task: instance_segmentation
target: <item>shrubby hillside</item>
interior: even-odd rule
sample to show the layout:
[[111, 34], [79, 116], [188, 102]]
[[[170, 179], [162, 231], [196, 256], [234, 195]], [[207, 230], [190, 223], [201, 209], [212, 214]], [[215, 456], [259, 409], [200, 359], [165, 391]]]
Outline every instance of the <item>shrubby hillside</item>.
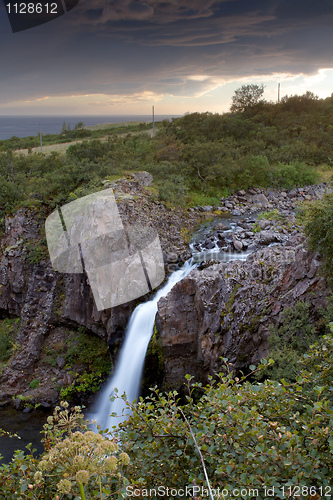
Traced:
[[[0, 204], [2, 214], [21, 205], [43, 206], [52, 209], [56, 204], [65, 202], [102, 187], [101, 180], [107, 177], [118, 176], [126, 171], [147, 170], [153, 174], [159, 197], [166, 202], [193, 206], [210, 202], [217, 204], [218, 198], [238, 190], [256, 186], [284, 188], [318, 182], [318, 167], [332, 168], [333, 164], [333, 97], [319, 100], [309, 92], [301, 96], [286, 97], [278, 104], [261, 102], [242, 111], [222, 114], [202, 113], [192, 113], [181, 118], [159, 123], [158, 132], [154, 138], [132, 126], [126, 134], [126, 127], [122, 127], [116, 134], [114, 129], [104, 135], [104, 140], [93, 139], [70, 145], [65, 155], [56, 154], [44, 155], [35, 153], [24, 156], [14, 152], [12, 140], [2, 142], [0, 156]], [[64, 133], [53, 137], [52, 141], [62, 141]], [[80, 129], [66, 134], [81, 134], [86, 130]]]

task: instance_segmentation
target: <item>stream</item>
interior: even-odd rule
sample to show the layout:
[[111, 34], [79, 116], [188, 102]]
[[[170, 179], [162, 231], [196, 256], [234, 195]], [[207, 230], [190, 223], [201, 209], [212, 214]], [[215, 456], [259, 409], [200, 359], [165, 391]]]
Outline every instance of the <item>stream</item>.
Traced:
[[[98, 395], [89, 412], [86, 416], [91, 420], [95, 420], [103, 428], [109, 428], [115, 425], [125, 418], [129, 411], [127, 408], [124, 413], [125, 402], [121, 399], [117, 398], [114, 402], [110, 402], [110, 398], [114, 393], [114, 388], [117, 387], [119, 396], [126, 392], [127, 400], [131, 402], [138, 398], [144, 361], [149, 342], [153, 332], [156, 312], [159, 299], [167, 295], [174, 285], [186, 276], [200, 263], [212, 260], [226, 262], [233, 260], [245, 260], [251, 252], [237, 252], [224, 251], [218, 243], [218, 238], [214, 233], [214, 225], [222, 219], [218, 218], [194, 233], [190, 246], [192, 257], [182, 268], [172, 272], [167, 281], [155, 294], [152, 299], [137, 306], [132, 314], [127, 327], [124, 342], [120, 352], [115, 372]], [[9, 462], [15, 449], [24, 449], [27, 444], [32, 442], [38, 453], [43, 451], [40, 432], [46, 420], [46, 412], [21, 413], [11, 408], [0, 409], [0, 427], [7, 431], [18, 434], [23, 439], [11, 438], [4, 436], [0, 438], [0, 453], [3, 457], [2, 462]], [[231, 221], [223, 218], [226, 227], [222, 230], [227, 242], [238, 228], [234, 217]], [[118, 413], [119, 417], [109, 417], [112, 412]], [[209, 238], [209, 248], [204, 247]]]
[[[227, 262], [233, 260], [245, 260], [250, 252], [237, 253], [224, 251], [218, 244], [219, 238], [214, 235], [213, 228], [217, 221], [213, 221], [193, 235], [193, 240], [190, 244], [192, 258], [186, 262], [182, 268], [173, 272], [163, 287], [159, 289], [151, 300], [139, 305], [132, 314], [125, 335], [125, 340], [121, 349], [115, 372], [98, 396], [91, 410], [87, 415], [88, 420], [94, 420], [103, 429], [110, 428], [126, 418], [131, 411], [120, 397], [111, 402], [110, 397], [115, 395], [114, 389], [118, 389], [118, 397], [125, 393], [127, 400], [131, 403], [139, 398], [139, 391], [145, 357], [149, 342], [153, 334], [156, 315], [160, 298], [166, 296], [175, 284], [185, 277], [200, 263], [211, 260]], [[237, 229], [237, 224], [232, 222], [230, 228], [223, 230], [226, 242]], [[200, 241], [206, 242], [208, 236], [211, 248], [207, 250]], [[111, 413], [117, 414], [117, 417], [111, 416]]]
[[33, 448], [37, 450], [37, 453], [42, 453], [44, 449], [43, 445], [41, 442], [42, 435], [40, 434], [49, 412], [41, 410], [37, 410], [33, 412], [27, 413], [21, 412], [11, 407], [7, 407], [0, 410], [0, 427], [4, 430], [13, 434], [17, 434], [20, 438], [4, 435], [0, 437], [0, 453], [3, 457], [0, 462], [8, 463], [11, 459], [15, 450], [20, 449], [24, 449], [29, 443], [33, 443]]

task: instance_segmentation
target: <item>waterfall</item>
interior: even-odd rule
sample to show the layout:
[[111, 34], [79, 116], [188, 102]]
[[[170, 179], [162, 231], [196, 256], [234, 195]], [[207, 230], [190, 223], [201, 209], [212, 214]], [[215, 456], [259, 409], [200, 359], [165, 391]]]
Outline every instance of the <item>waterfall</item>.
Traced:
[[[114, 393], [114, 388], [117, 388], [120, 396], [125, 392], [129, 403], [138, 398], [145, 356], [149, 342], [153, 334], [155, 318], [157, 311], [157, 305], [160, 298], [165, 297], [175, 284], [188, 275], [191, 270], [196, 267], [191, 260], [186, 262], [182, 269], [173, 272], [165, 284], [155, 295], [151, 300], [136, 307], [131, 317], [126, 331], [125, 340], [121, 350], [115, 371], [110, 380], [100, 394], [94, 406], [93, 411], [87, 416], [91, 420], [96, 420], [102, 429], [110, 428], [118, 423], [126, 417], [124, 411], [128, 414], [130, 411], [129, 407], [124, 410], [126, 405], [122, 399], [117, 399], [111, 403], [110, 398]], [[109, 415], [114, 412], [125, 416], [114, 418]]]

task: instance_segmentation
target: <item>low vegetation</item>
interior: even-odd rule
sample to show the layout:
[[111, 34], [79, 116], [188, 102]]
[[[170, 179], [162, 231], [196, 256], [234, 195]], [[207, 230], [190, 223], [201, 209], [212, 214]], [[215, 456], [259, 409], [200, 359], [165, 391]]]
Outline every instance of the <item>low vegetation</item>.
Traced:
[[[219, 499], [240, 496], [244, 499], [291, 498], [317, 499], [332, 495], [333, 463], [333, 417], [332, 394], [333, 370], [333, 324], [329, 304], [321, 325], [309, 322], [309, 304], [300, 302], [294, 310], [285, 310], [282, 324], [271, 331], [271, 360], [263, 360], [259, 367], [251, 366], [249, 375], [236, 377], [226, 359], [225, 370], [204, 387], [187, 377], [187, 397], [182, 400], [175, 390], [165, 395], [156, 388], [135, 406], [129, 402], [134, 414], [119, 427], [93, 433], [86, 427], [80, 407], [70, 408], [65, 401], [46, 422], [44, 429], [44, 453], [38, 458], [30, 446], [27, 452], [17, 451], [12, 461], [0, 467], [0, 498], [44, 500], [125, 498], [129, 496], [159, 498], [158, 486], [168, 489], [164, 496], [170, 499], [184, 497], [180, 491], [188, 487], [190, 498], [210, 497], [210, 487]], [[42, 140], [57, 141], [84, 140], [70, 146], [64, 155], [31, 153], [26, 156], [14, 153], [13, 149], [34, 147], [38, 138], [12, 139], [0, 143], [0, 219], [22, 207], [39, 212], [43, 218], [57, 206], [103, 188], [103, 179], [119, 177], [127, 171], [147, 170], [154, 175], [154, 190], [162, 201], [173, 206], [217, 205], [220, 198], [238, 190], [253, 187], [288, 188], [320, 181], [319, 169], [329, 171], [333, 166], [333, 97], [320, 99], [308, 92], [302, 96], [285, 97], [277, 104], [264, 102], [260, 89], [248, 88], [246, 92], [259, 90], [250, 101], [244, 101], [244, 91], [234, 96], [232, 112], [224, 114], [196, 113], [161, 123], [157, 135], [152, 139], [146, 132], [148, 125], [90, 131], [78, 126], [73, 132], [65, 124], [60, 135]], [[332, 228], [333, 196], [329, 195], [304, 210], [303, 218], [311, 246], [324, 256], [328, 275], [332, 276], [333, 235]], [[92, 349], [76, 336], [74, 342], [59, 346], [57, 354], [63, 356], [65, 365], [77, 364]], [[6, 363], [8, 351], [15, 348], [13, 332], [17, 326], [14, 320], [3, 320], [0, 327], [0, 363]], [[76, 379], [76, 389], [94, 387], [97, 368], [93, 364], [89, 373]], [[44, 250], [42, 240], [31, 243], [26, 254], [32, 263], [37, 262]], [[44, 363], [56, 363], [55, 352], [45, 352]], [[62, 396], [72, 398], [72, 385], [63, 390]], [[40, 381], [37, 377], [29, 384], [37, 389]], [[265, 217], [275, 219], [279, 214], [270, 211]]]
[[66, 371], [71, 382], [61, 387], [56, 386], [63, 400], [80, 403], [89, 395], [98, 391], [102, 383], [109, 374], [111, 370], [111, 366], [110, 355], [105, 341], [96, 335], [90, 334], [81, 326], [77, 331], [64, 331], [63, 338], [54, 341], [50, 339], [42, 349], [41, 360], [44, 366], [48, 366], [57, 367], [60, 358], [63, 367]]
[[[159, 498], [161, 491], [167, 492], [168, 499], [183, 498], [186, 487], [190, 491], [195, 486], [196, 495], [209, 497], [209, 486], [216, 498], [226, 498], [241, 488], [243, 499], [284, 498], [288, 497], [319, 498], [329, 495], [333, 477], [332, 399], [333, 335], [329, 333], [314, 344], [298, 362], [299, 372], [295, 382], [281, 381], [250, 382], [247, 377], [235, 378], [226, 360], [226, 371], [204, 388], [198, 383], [192, 384], [190, 375], [186, 377], [188, 392], [186, 400], [181, 403], [176, 390], [164, 395], [155, 388], [149, 397], [140, 400], [137, 406], [130, 405], [134, 414], [117, 429], [101, 431], [96, 434], [87, 429], [79, 406], [68, 410], [68, 403], [56, 408], [53, 417], [49, 417], [44, 427], [45, 453], [37, 458], [29, 448], [27, 456], [18, 450], [11, 463], [0, 466], [0, 488], [5, 499], [90, 499], [123, 498], [129, 496]], [[264, 359], [259, 367], [252, 367], [252, 375], [274, 361]], [[188, 497], [194, 498], [193, 490]]]
[[131, 124], [89, 131], [82, 127], [70, 132], [65, 127], [62, 133], [52, 137], [53, 142], [77, 138], [78, 134], [91, 134], [82, 141], [69, 147], [64, 155], [53, 153], [46, 155], [35, 153], [25, 156], [12, 152], [19, 147], [27, 147], [23, 140], [11, 139], [0, 143], [0, 219], [8, 212], [22, 206], [50, 211], [56, 206], [102, 188], [101, 180], [111, 176], [120, 176], [127, 171], [146, 170], [152, 173], [161, 199], [173, 205], [217, 204], [220, 197], [239, 190], [257, 186], [288, 189], [293, 186], [315, 183], [320, 180], [319, 170], [332, 168], [333, 130], [333, 97], [321, 100], [306, 92], [303, 96], [286, 97], [278, 104], [259, 102], [239, 111], [222, 115], [209, 113], [192, 113], [181, 118], [160, 122], [155, 137], [151, 137], [145, 131], [151, 124]]
[[333, 294], [327, 298], [327, 304], [325, 309], [320, 309], [314, 313], [310, 300], [300, 300], [292, 307], [284, 309], [281, 315], [281, 322], [270, 328], [269, 344], [270, 350], [270, 357], [274, 360], [274, 364], [265, 367], [254, 375], [256, 380], [263, 380], [268, 379], [278, 381], [283, 379], [290, 383], [295, 383], [300, 369], [300, 362], [311, 346], [325, 333], [329, 333], [331, 323], [333, 320]]
[[331, 193], [326, 195], [323, 199], [311, 204], [304, 208], [302, 213], [305, 232], [307, 234], [310, 246], [315, 251], [319, 251], [323, 257], [326, 273], [332, 285], [333, 267], [333, 194]]
[[20, 318], [15, 318], [13, 319], [7, 318], [0, 321], [0, 373], [8, 360], [13, 353], [18, 347], [15, 343], [15, 339], [17, 335], [21, 322]]

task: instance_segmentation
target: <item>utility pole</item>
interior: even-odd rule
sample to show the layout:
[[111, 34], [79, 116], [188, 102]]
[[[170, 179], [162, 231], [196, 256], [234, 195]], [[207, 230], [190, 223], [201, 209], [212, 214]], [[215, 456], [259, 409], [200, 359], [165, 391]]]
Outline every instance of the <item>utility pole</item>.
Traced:
[[40, 141], [41, 153], [43, 153], [42, 146], [42, 137], [41, 128], [41, 124], [39, 121], [39, 129]]
[[278, 83], [278, 103], [280, 103], [280, 83]]
[[154, 119], [155, 121], [154, 116], [154, 106], [152, 106], [152, 110], [153, 126], [153, 134], [152, 134], [154, 138], [155, 132], [155, 123]]

